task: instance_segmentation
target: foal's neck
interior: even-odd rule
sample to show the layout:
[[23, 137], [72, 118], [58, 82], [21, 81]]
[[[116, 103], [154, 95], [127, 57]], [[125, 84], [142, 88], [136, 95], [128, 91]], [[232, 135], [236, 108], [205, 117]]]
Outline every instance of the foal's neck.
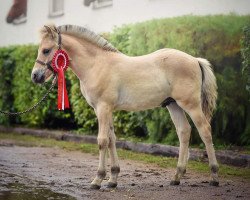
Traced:
[[79, 79], [79, 80], [84, 81], [90, 70], [94, 65], [96, 56], [97, 56], [102, 53], [102, 50], [97, 47], [89, 42], [78, 38], [73, 37], [69, 35], [63, 34], [62, 37], [62, 41], [63, 47], [69, 55], [70, 59], [71, 59], [70, 63], [70, 67], [74, 73]]

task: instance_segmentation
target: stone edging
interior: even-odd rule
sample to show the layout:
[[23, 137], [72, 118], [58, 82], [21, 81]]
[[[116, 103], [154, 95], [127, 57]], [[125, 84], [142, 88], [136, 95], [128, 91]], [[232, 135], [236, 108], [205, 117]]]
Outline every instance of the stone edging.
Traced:
[[[47, 138], [52, 138], [58, 140], [68, 141], [81, 142], [94, 144], [98, 143], [95, 141], [97, 140], [95, 136], [79, 135], [73, 134], [67, 131], [61, 131], [43, 130], [26, 128], [16, 127], [16, 128], [0, 126], [0, 132], [10, 133], [11, 132], [26, 135], [30, 135]], [[154, 144], [138, 143], [127, 141], [116, 141], [117, 148], [129, 150], [136, 152], [158, 155], [173, 157], [178, 157], [179, 148], [174, 146], [158, 144]], [[216, 151], [216, 155], [217, 159], [220, 163], [232, 165], [237, 166], [250, 168], [250, 155], [244, 154], [239, 154], [233, 151], [229, 150], [224, 150], [222, 151]], [[207, 155], [204, 150], [194, 149], [189, 149], [189, 160], [207, 160]]]

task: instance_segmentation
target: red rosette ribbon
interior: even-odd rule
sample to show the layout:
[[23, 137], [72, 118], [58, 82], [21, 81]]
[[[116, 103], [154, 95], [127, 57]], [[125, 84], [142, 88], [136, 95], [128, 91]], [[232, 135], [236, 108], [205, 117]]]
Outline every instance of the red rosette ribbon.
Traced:
[[69, 103], [65, 80], [64, 71], [68, 68], [69, 64], [69, 58], [67, 53], [63, 50], [60, 49], [55, 52], [55, 53], [52, 60], [52, 66], [54, 70], [54, 71], [58, 73], [58, 110], [64, 110], [68, 108], [69, 108]]

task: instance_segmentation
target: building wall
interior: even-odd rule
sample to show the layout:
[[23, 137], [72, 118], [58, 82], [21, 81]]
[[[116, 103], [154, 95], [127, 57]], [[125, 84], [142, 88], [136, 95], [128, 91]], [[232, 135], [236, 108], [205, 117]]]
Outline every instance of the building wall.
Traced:
[[87, 27], [96, 32], [100, 32], [111, 31], [113, 27], [128, 23], [133, 23], [148, 20], [154, 18], [172, 17], [189, 14], [199, 15], [216, 14], [227, 14], [231, 12], [242, 15], [250, 14], [250, 0], [168, 0], [113, 0], [113, 6], [96, 9], [93, 9], [92, 6], [88, 7], [83, 5], [83, 0], [64, 0], [64, 15], [52, 18], [48, 17], [49, 11], [49, 0], [28, 0], [27, 22], [19, 25], [7, 24], [5, 19], [13, 0], [2, 0], [0, 8], [0, 46], [6, 46], [12, 44], [18, 44], [37, 43], [39, 40], [37, 32], [40, 27], [45, 23], [52, 22], [57, 25], [68, 24], [74, 24]]

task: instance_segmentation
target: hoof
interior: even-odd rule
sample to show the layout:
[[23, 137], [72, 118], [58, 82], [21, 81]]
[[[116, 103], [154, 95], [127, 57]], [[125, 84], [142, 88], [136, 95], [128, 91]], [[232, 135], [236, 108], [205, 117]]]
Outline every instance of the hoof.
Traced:
[[170, 183], [170, 185], [179, 185], [180, 183], [180, 181], [172, 180]]
[[98, 190], [102, 187], [100, 185], [92, 184], [90, 185], [90, 189], [97, 190]]
[[219, 182], [217, 181], [210, 181], [209, 185], [212, 186], [217, 186], [218, 187], [219, 186]]
[[117, 187], [117, 183], [112, 182], [108, 182], [107, 188], [108, 187], [109, 188], [113, 188]]

